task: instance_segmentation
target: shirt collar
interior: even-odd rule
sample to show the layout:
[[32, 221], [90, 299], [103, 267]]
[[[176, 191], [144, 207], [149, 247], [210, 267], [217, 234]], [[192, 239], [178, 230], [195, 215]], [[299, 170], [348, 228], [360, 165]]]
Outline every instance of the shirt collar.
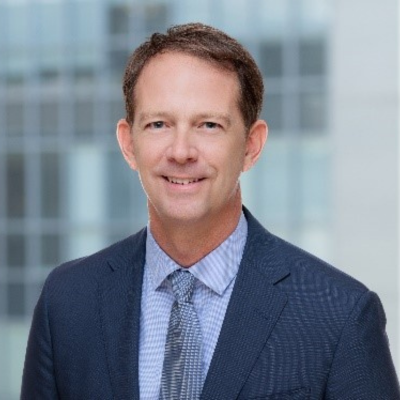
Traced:
[[[246, 218], [242, 212], [237, 226], [233, 233], [222, 243], [216, 248], [195, 264], [189, 269], [192, 274], [205, 285], [221, 296], [225, 290], [237, 274], [245, 245], [248, 230]], [[146, 251], [146, 267], [148, 270], [152, 289], [155, 290], [161, 285], [168, 275], [181, 267], [163, 251], [154, 238], [148, 226], [147, 228]]]

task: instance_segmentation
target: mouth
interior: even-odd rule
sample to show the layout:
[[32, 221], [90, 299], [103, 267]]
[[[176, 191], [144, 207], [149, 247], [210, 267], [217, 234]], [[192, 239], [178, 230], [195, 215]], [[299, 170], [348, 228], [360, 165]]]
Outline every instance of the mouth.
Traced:
[[202, 181], [205, 178], [179, 178], [167, 176], [163, 176], [164, 179], [166, 180], [170, 183], [178, 185], [188, 185]]

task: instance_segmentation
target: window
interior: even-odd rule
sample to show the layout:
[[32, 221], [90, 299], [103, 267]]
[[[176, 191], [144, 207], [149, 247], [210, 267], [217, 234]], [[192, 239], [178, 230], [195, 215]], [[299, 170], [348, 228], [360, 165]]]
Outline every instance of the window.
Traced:
[[7, 314], [10, 316], [20, 316], [24, 315], [25, 311], [25, 286], [21, 283], [8, 283], [7, 294]]
[[303, 92], [299, 94], [300, 98], [299, 97], [300, 105], [299, 103], [300, 111], [300, 128], [305, 131], [312, 132], [317, 132], [319, 133], [324, 130], [326, 126], [325, 107], [325, 102], [326, 104], [324, 93], [319, 91], [317, 92]]
[[261, 117], [263, 119], [265, 119], [269, 127], [273, 131], [279, 131], [283, 129], [283, 111], [282, 106], [283, 98], [282, 94], [278, 93], [269, 93], [267, 92], [264, 96], [264, 100], [263, 109]]
[[299, 71], [301, 75], [324, 75], [326, 67], [325, 52], [325, 43], [320, 39], [301, 39], [299, 46]]
[[40, 69], [39, 74], [39, 78], [42, 82], [47, 83], [52, 83], [54, 84], [59, 78], [59, 71], [54, 67], [44, 67]]
[[6, 127], [6, 131], [7, 135], [12, 136], [22, 136], [24, 128], [24, 107], [22, 101], [17, 102], [11, 102], [6, 105], [5, 109]]
[[91, 82], [94, 80], [95, 74], [94, 68], [88, 66], [86, 67], [76, 66], [73, 70], [73, 78], [75, 82], [75, 83], [80, 84], [86, 82]]
[[161, 31], [165, 31], [167, 27], [167, 10], [168, 12], [167, 4], [150, 4], [145, 6], [144, 20], [145, 26], [145, 30], [152, 33], [156, 31], [160, 32]]
[[43, 153], [41, 156], [41, 215], [46, 218], [56, 218], [60, 216], [60, 176], [59, 155], [56, 153]]
[[40, 124], [41, 134], [44, 136], [56, 136], [58, 128], [58, 103], [55, 101], [47, 101], [40, 104]]
[[7, 182], [6, 191], [7, 215], [11, 218], [21, 218], [25, 216], [25, 200], [26, 196], [25, 189], [25, 178], [24, 159], [22, 154], [11, 154], [6, 155], [6, 178]]
[[130, 9], [128, 5], [124, 5], [112, 5], [109, 10], [109, 30], [110, 34], [127, 34], [129, 30], [129, 13]]
[[90, 138], [93, 134], [94, 126], [94, 103], [90, 100], [86, 100], [77, 99], [74, 105], [74, 114], [75, 130], [75, 134], [78, 138], [85, 139]]
[[114, 48], [109, 51], [109, 64], [112, 74], [120, 81], [124, 72], [130, 53], [128, 50], [124, 49], [116, 49]]
[[61, 245], [60, 235], [57, 233], [46, 234], [41, 235], [41, 261], [43, 266], [49, 266], [53, 267], [60, 263], [60, 243]]
[[22, 234], [9, 234], [6, 241], [7, 257], [6, 262], [9, 267], [23, 267], [26, 263], [25, 240], [25, 236]]
[[260, 61], [259, 59], [260, 67], [262, 72], [265, 77], [281, 77], [283, 74], [282, 44], [279, 42], [263, 42], [260, 46]]

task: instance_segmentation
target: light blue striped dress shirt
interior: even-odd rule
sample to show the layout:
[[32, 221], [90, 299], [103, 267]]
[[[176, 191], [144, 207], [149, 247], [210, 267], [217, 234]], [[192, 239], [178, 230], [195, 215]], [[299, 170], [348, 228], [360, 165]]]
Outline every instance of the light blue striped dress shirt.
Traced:
[[[171, 308], [175, 300], [170, 283], [166, 278], [171, 273], [180, 267], [158, 245], [148, 229], [146, 245], [146, 258], [143, 282], [140, 327], [139, 358], [139, 374], [140, 396], [141, 400], [158, 400], [164, 355], [165, 344]], [[218, 338], [243, 253], [247, 235], [247, 221], [242, 213], [235, 231], [218, 247], [197, 263], [190, 267], [190, 271], [197, 279], [193, 297], [193, 301], [199, 320], [202, 332], [203, 344], [203, 360], [204, 376], [206, 376]]]

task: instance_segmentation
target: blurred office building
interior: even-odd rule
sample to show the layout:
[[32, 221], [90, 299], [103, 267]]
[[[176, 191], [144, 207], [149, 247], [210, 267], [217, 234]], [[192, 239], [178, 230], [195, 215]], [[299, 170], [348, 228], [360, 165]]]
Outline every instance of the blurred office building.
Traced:
[[399, 218], [399, 33], [399, 6], [395, 0], [348, 1], [310, 0], [25, 0], [0, 0], [0, 400], [18, 399], [26, 342], [33, 310], [44, 280], [50, 271], [61, 262], [89, 254], [140, 229], [147, 223], [146, 200], [137, 177], [124, 162], [115, 139], [116, 121], [124, 116], [121, 79], [128, 56], [153, 31], [165, 31], [170, 25], [194, 21], [210, 24], [227, 32], [247, 47], [258, 62], [265, 78], [266, 91], [263, 115], [270, 127], [269, 139], [263, 156], [258, 165], [243, 177], [244, 202], [269, 230], [317, 255], [364, 282], [382, 298], [389, 320], [388, 331], [394, 358], [398, 360]]

